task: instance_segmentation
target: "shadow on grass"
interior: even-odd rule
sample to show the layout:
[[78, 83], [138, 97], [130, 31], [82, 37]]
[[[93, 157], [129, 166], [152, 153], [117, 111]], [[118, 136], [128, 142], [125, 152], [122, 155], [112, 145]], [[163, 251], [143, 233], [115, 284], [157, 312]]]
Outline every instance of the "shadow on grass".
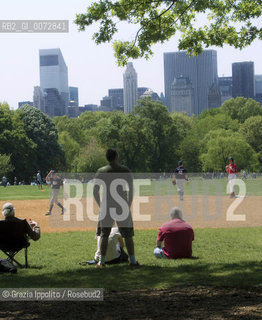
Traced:
[[178, 319], [182, 320], [187, 319], [199, 319], [210, 320], [219, 319], [257, 320], [261, 319], [262, 309], [261, 301], [262, 297], [262, 288], [247, 288], [243, 289], [226, 287], [218, 287], [198, 286], [196, 287], [189, 286], [185, 287], [177, 287], [168, 289], [156, 290], [110, 291], [105, 293], [103, 302], [63, 301], [41, 302], [37, 301], [21, 302], [0, 302], [0, 318], [3, 320], [50, 319], [105, 319], [109, 320], [136, 319]]
[[[1, 287], [54, 287], [70, 287], [103, 288], [107, 290], [124, 290], [137, 289], [160, 288], [168, 288], [176, 286], [201, 285], [235, 286], [238, 287], [262, 286], [262, 262], [254, 261], [243, 261], [236, 263], [227, 263], [208, 264], [202, 263], [197, 259], [194, 264], [186, 265], [176, 264], [175, 260], [173, 266], [169, 266], [143, 265], [138, 268], [131, 268], [126, 264], [107, 266], [103, 269], [96, 269], [95, 266], [80, 266], [76, 263], [75, 269], [65, 270], [60, 270], [38, 274], [33, 269], [33, 273], [28, 269], [20, 269], [16, 275], [2, 274], [0, 279], [1, 283]], [[31, 268], [37, 269], [37, 266]]]

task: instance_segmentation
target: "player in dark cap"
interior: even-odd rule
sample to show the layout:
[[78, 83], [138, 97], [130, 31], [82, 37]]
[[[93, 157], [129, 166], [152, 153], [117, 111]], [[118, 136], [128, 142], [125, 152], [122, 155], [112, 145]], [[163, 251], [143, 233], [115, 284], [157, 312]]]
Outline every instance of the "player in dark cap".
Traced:
[[180, 159], [180, 161], [178, 161], [178, 166], [175, 170], [174, 172], [172, 184], [177, 185], [177, 190], [179, 194], [180, 200], [183, 200], [184, 192], [184, 181], [187, 180], [188, 180], [187, 170], [184, 168], [183, 163]]

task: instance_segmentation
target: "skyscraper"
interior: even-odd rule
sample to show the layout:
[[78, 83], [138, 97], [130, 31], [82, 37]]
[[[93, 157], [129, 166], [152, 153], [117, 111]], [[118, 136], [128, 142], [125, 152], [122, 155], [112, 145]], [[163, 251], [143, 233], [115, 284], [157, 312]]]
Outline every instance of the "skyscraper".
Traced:
[[208, 109], [208, 95], [209, 89], [217, 80], [217, 52], [214, 50], [204, 50], [203, 53], [196, 57], [192, 57], [188, 55], [184, 51], [178, 52], [174, 52], [164, 53], [164, 71], [165, 93], [165, 97], [168, 108], [171, 112], [171, 86], [175, 78], [183, 77], [187, 78], [191, 81], [194, 92], [194, 114], [199, 115], [203, 110]]
[[250, 62], [243, 62], [233, 63], [232, 66], [232, 94], [233, 98], [240, 96], [242, 97], [249, 98], [254, 98], [255, 92], [255, 90], [254, 85], [255, 87], [254, 78], [254, 62], [248, 61]]
[[124, 88], [124, 112], [126, 113], [130, 113], [133, 109], [136, 103], [138, 98], [137, 87], [137, 74], [133, 66], [133, 62], [129, 62], [127, 66], [127, 68], [123, 76]]
[[[52, 116], [58, 115], [57, 112], [61, 115], [66, 113], [69, 101], [68, 78], [68, 70], [61, 52], [62, 51], [58, 48], [53, 49], [39, 49], [40, 71], [40, 87], [42, 91], [46, 94], [50, 93], [54, 96], [54, 92], [46, 89], [56, 89], [61, 98], [64, 103], [63, 108], [59, 97], [57, 97], [57, 93], [55, 93], [56, 98], [55, 100], [51, 97], [50, 99], [46, 98], [46, 102], [51, 101], [60, 101], [58, 106], [55, 108], [56, 112], [53, 112], [51, 106], [45, 105], [46, 113]], [[61, 107], [61, 111], [57, 109]], [[53, 103], [52, 107], [54, 107]]]

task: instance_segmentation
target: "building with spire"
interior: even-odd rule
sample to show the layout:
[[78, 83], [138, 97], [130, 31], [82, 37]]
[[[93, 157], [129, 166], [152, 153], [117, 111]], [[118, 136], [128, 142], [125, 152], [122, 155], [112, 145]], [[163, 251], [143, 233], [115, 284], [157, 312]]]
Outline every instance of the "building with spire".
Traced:
[[137, 74], [135, 70], [132, 62], [127, 63], [127, 68], [123, 75], [124, 95], [124, 112], [126, 113], [130, 113], [133, 109], [138, 99], [137, 82]]

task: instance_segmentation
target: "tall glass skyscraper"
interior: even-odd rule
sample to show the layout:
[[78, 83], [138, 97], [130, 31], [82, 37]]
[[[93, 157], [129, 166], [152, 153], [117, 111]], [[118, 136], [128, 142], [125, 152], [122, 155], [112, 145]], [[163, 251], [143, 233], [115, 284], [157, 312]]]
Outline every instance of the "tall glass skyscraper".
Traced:
[[129, 62], [127, 66], [127, 68], [123, 76], [124, 88], [124, 112], [126, 113], [130, 113], [133, 109], [136, 103], [138, 98], [137, 83], [137, 74], [133, 66], [133, 62]]
[[243, 62], [233, 63], [232, 66], [232, 95], [234, 98], [240, 96], [247, 98], [254, 98], [255, 94], [255, 88], [254, 67], [254, 62], [248, 61], [250, 62]]
[[204, 50], [203, 53], [196, 57], [192, 57], [188, 55], [184, 51], [164, 53], [164, 73], [165, 93], [166, 103], [170, 112], [171, 110], [171, 87], [173, 82], [175, 78], [183, 77], [188, 79], [192, 84], [192, 88], [194, 92], [194, 114], [199, 115], [203, 110], [208, 109], [208, 97], [209, 89], [213, 83], [217, 82], [218, 77], [217, 72], [217, 52], [214, 50]]
[[[60, 48], [56, 48], [52, 49], [40, 49], [39, 52], [40, 74], [40, 87], [43, 93], [47, 94], [47, 89], [56, 89], [61, 97], [62, 101], [64, 101], [64, 110], [60, 110], [58, 115], [65, 114], [69, 103], [68, 75], [68, 70], [66, 65], [62, 54]], [[59, 108], [55, 108], [55, 110], [51, 110], [47, 105], [45, 109], [49, 110], [51, 116], [56, 116], [57, 111], [55, 112]]]

